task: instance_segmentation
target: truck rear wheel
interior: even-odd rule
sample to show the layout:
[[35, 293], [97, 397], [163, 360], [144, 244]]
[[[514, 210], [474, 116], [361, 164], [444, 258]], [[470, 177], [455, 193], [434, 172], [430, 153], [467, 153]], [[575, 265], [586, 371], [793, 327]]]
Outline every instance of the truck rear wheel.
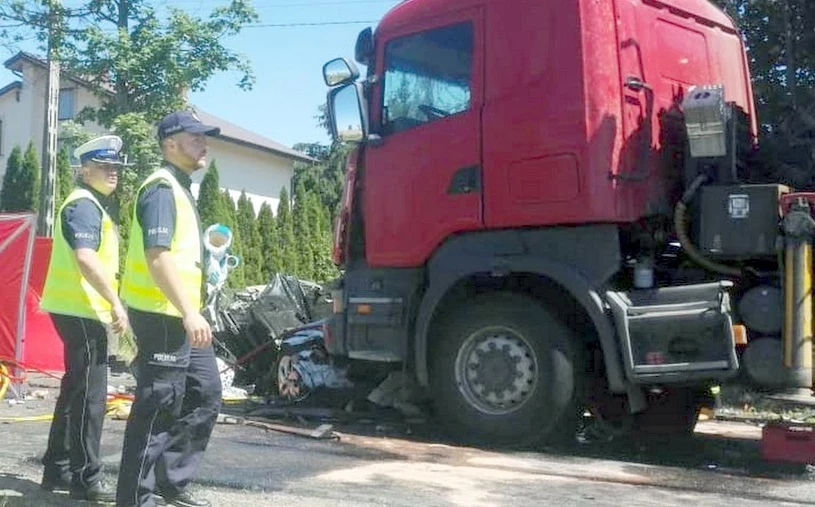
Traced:
[[579, 411], [577, 396], [582, 377], [577, 376], [575, 367], [580, 348], [574, 341], [573, 333], [544, 306], [534, 299], [510, 293], [495, 293], [477, 297], [460, 304], [446, 315], [434, 333], [430, 360], [431, 390], [438, 416], [456, 439], [496, 445], [525, 445], [574, 437]]

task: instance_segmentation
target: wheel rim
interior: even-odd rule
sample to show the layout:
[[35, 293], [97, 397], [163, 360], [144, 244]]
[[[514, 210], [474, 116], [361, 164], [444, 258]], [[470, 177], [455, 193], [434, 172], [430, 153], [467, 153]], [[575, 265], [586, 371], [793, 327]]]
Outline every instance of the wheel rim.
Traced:
[[490, 327], [479, 330], [468, 337], [459, 349], [455, 364], [455, 374], [458, 388], [468, 403], [482, 413], [493, 415], [504, 415], [520, 409], [529, 399], [537, 387], [539, 376], [538, 362], [531, 346], [524, 336], [512, 329], [505, 327]]
[[299, 401], [307, 397], [308, 391], [303, 384], [299, 374], [293, 365], [293, 360], [291, 356], [282, 356], [278, 365], [278, 390], [280, 395], [290, 401]]

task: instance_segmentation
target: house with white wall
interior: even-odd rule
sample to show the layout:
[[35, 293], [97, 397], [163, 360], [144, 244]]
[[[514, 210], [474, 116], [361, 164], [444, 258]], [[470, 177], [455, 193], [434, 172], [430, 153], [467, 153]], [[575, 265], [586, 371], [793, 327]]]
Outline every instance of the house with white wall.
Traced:
[[[209, 141], [208, 160], [217, 164], [221, 189], [227, 189], [236, 201], [243, 190], [250, 198], [257, 214], [263, 202], [268, 202], [273, 210], [277, 210], [279, 193], [284, 186], [290, 191], [295, 162], [315, 162], [309, 156], [196, 108], [196, 113], [204, 123], [220, 127], [221, 133]], [[42, 151], [45, 111], [47, 67], [44, 61], [28, 53], [19, 52], [3, 64], [19, 78], [0, 89], [0, 182], [5, 171], [9, 154], [16, 145], [24, 150], [32, 140], [38, 153]], [[59, 110], [58, 117], [60, 121], [71, 120], [85, 107], [98, 107], [102, 100], [91, 92], [88, 83], [78, 78], [63, 74], [60, 79]], [[102, 127], [92, 122], [84, 122], [83, 129], [95, 134], [107, 133]], [[194, 173], [192, 191], [197, 196], [198, 188], [205, 171]], [[71, 142], [63, 133], [60, 137], [60, 144]]]

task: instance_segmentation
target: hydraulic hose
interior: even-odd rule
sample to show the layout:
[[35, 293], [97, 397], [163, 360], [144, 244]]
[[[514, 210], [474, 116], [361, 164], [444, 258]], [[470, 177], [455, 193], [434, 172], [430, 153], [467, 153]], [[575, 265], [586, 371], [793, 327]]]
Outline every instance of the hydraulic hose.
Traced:
[[729, 266], [712, 261], [703, 256], [694, 246], [688, 235], [687, 218], [687, 210], [688, 204], [693, 198], [698, 190], [707, 180], [707, 176], [700, 174], [691, 184], [685, 192], [675, 208], [674, 215], [674, 227], [678, 238], [682, 247], [689, 257], [701, 266], [711, 271], [730, 276], [741, 276], [743, 271], [739, 268]]

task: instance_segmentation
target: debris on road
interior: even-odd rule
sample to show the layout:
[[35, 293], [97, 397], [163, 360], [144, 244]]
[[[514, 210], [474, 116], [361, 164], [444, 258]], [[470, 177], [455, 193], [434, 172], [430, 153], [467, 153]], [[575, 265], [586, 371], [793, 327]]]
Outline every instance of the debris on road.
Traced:
[[300, 280], [291, 275], [275, 274], [267, 285], [236, 290], [222, 289], [215, 298], [216, 318], [214, 323], [216, 355], [234, 369], [233, 383], [237, 386], [252, 386], [251, 392], [256, 395], [277, 394], [277, 367], [281, 354], [282, 340], [293, 331], [314, 322], [330, 308], [330, 299], [320, 285]]
[[306, 437], [318, 440], [340, 440], [340, 435], [333, 431], [333, 425], [327, 424], [322, 424], [313, 429], [303, 428], [286, 425], [272, 423], [249, 418], [223, 414], [219, 414], [217, 421], [220, 424], [227, 424], [257, 427], [269, 431], [274, 431], [291, 435]]

